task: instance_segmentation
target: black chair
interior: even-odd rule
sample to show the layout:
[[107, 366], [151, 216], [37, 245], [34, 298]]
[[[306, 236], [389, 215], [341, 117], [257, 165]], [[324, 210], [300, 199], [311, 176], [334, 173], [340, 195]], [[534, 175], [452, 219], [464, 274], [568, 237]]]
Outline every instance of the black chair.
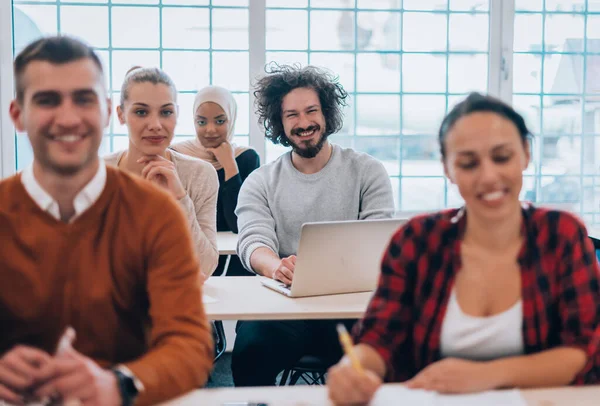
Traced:
[[212, 321], [213, 331], [213, 336], [215, 347], [215, 351], [214, 362], [217, 362], [220, 357], [224, 354], [227, 346], [226, 338], [222, 321]]
[[284, 370], [278, 384], [279, 386], [290, 385], [295, 385], [301, 377], [308, 385], [325, 385], [325, 378], [328, 368], [333, 364], [315, 356], [308, 355], [302, 357], [294, 367]]

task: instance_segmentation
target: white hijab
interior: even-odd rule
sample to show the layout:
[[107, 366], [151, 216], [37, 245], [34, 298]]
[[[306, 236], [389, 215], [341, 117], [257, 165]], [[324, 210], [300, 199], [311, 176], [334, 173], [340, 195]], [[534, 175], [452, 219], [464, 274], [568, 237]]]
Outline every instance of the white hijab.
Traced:
[[[224, 111], [227, 118], [227, 140], [234, 150], [235, 158], [250, 148], [236, 145], [233, 142], [235, 127], [235, 123], [237, 116], [237, 104], [233, 96], [230, 91], [222, 87], [216, 86], [207, 86], [198, 91], [195, 97], [193, 108], [193, 120], [196, 120], [196, 115], [199, 107], [206, 102], [212, 102], [218, 104]], [[216, 170], [220, 170], [222, 166], [212, 153], [208, 152], [197, 137], [192, 140], [186, 141], [172, 145], [171, 148], [178, 152], [199, 158], [212, 164]]]

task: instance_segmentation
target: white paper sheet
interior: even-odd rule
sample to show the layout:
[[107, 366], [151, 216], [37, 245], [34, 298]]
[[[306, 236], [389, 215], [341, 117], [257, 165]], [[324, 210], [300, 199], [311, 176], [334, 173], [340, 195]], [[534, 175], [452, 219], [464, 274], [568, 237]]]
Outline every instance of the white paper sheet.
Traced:
[[204, 294], [203, 295], [203, 303], [205, 304], [216, 303], [217, 301], [218, 300], [208, 295]]
[[410, 406], [479, 406], [483, 405], [488, 406], [528, 406], [518, 390], [492, 391], [473, 394], [459, 395], [443, 395], [433, 392], [429, 392], [421, 390], [412, 390], [396, 385], [389, 387], [383, 386], [376, 394], [371, 404], [373, 406], [405, 405]]
[[501, 391], [493, 391], [462, 395], [443, 395], [437, 394], [436, 397], [435, 406], [478, 406], [482, 405], [489, 406], [527, 406], [527, 404], [521, 395], [520, 390], [505, 390]]

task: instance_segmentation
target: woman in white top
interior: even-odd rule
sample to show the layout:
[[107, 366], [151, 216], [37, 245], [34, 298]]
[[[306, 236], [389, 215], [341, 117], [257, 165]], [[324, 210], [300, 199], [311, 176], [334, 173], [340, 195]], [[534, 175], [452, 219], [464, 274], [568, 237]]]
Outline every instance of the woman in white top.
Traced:
[[148, 68], [134, 67], [127, 73], [122, 86], [120, 104], [117, 108], [117, 113], [120, 123], [127, 126], [129, 134], [129, 149], [105, 156], [106, 163], [124, 170], [139, 175], [167, 191], [179, 202], [189, 221], [192, 236], [204, 276], [209, 277], [216, 268], [218, 260], [218, 252], [216, 236], [216, 206], [219, 184], [215, 169], [209, 164], [201, 160], [167, 149], [173, 139], [178, 114], [177, 95], [174, 83], [166, 73], [156, 68]]
[[456, 185], [465, 203], [463, 207], [413, 218], [394, 235], [382, 262], [379, 285], [365, 315], [356, 327], [354, 352], [365, 372], [356, 372], [347, 356], [329, 371], [328, 380], [330, 398], [339, 404], [367, 403], [383, 381], [404, 382], [410, 388], [456, 393], [475, 392], [507, 387], [535, 387], [598, 383], [600, 379], [600, 272], [592, 244], [581, 221], [569, 213], [535, 207], [519, 201], [524, 171], [530, 162], [529, 132], [522, 117], [511, 107], [496, 99], [474, 93], [456, 106], [443, 120], [439, 133], [442, 160], [447, 178]]

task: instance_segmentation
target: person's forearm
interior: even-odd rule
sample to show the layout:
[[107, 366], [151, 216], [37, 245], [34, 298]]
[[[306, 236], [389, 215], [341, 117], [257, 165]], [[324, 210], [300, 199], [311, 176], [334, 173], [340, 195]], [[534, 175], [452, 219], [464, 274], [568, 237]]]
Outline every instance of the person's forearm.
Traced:
[[[376, 374], [382, 379], [386, 376], [386, 366], [384, 361], [374, 348], [368, 345], [364, 344], [359, 344], [354, 347], [354, 352], [363, 369], [372, 371]], [[342, 362], [350, 362], [350, 359], [346, 356], [344, 356]]]
[[260, 275], [271, 278], [274, 270], [277, 269], [281, 260], [278, 255], [274, 253], [271, 249], [264, 247], [260, 247], [255, 250], [251, 255], [250, 259], [250, 263], [254, 271]]
[[233, 177], [239, 173], [239, 169], [235, 159], [231, 159], [231, 161], [229, 162], [224, 162], [222, 165], [224, 169], [224, 180], [226, 181]]
[[579, 372], [583, 369], [587, 360], [586, 355], [583, 350], [567, 347], [561, 347], [554, 349], [548, 350], [535, 354], [501, 359], [489, 362], [490, 370], [492, 373], [497, 374], [498, 383], [498, 387], [517, 387], [522, 388], [535, 387], [563, 386], [571, 383]]

